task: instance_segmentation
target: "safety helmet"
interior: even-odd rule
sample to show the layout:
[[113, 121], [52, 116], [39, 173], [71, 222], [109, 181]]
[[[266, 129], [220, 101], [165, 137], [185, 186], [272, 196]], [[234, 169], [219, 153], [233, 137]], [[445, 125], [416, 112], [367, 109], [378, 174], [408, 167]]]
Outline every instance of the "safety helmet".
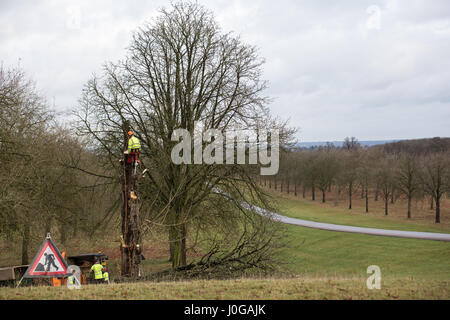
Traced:
[[131, 136], [133, 135], [133, 133], [130, 129], [130, 131], [128, 131], [128, 135]]

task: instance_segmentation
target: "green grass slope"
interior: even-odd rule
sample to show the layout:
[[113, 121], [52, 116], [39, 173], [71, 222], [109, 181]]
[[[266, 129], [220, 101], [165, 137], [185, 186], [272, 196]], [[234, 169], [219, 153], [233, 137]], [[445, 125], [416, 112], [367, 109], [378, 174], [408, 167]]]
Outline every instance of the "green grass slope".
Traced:
[[354, 276], [360, 277], [365, 275], [368, 267], [375, 264], [381, 268], [382, 276], [393, 278], [413, 277], [423, 279], [450, 280], [450, 244], [443, 242], [424, 240], [406, 239], [335, 232], [326, 231], [294, 226], [286, 226], [286, 240], [287, 245], [281, 252], [280, 257], [285, 263], [285, 268], [296, 274], [311, 276], [339, 276], [343, 277]]
[[[114, 284], [110, 286], [86, 286], [79, 290], [72, 290], [48, 287], [0, 288], [0, 299], [449, 299], [450, 287], [450, 243], [427, 240], [406, 239], [326, 231], [288, 225], [284, 225], [283, 248], [279, 251], [280, 269], [277, 278], [224, 280], [201, 280], [170, 282], [143, 282]], [[345, 210], [323, 207], [306, 202], [281, 198], [279, 202], [280, 213], [293, 217], [331, 223], [404, 230], [431, 231], [432, 227], [415, 222], [409, 225], [396, 220], [384, 219], [382, 217], [347, 214]], [[157, 271], [168, 267], [166, 248], [156, 246], [152, 248], [149, 242], [149, 254], [144, 266], [150, 270]], [[367, 268], [373, 264], [381, 268], [381, 290], [370, 290], [366, 287]]]
[[444, 233], [450, 233], [450, 227], [447, 225], [430, 225], [424, 221], [401, 219], [394, 217], [370, 213], [366, 213], [362, 214], [355, 210], [352, 211], [341, 207], [333, 207], [329, 205], [325, 206], [316, 202], [285, 197], [274, 194], [275, 199], [279, 208], [278, 213], [289, 217], [319, 222], [362, 227], [367, 227], [385, 229], [390, 229], [410, 231], [435, 232]]

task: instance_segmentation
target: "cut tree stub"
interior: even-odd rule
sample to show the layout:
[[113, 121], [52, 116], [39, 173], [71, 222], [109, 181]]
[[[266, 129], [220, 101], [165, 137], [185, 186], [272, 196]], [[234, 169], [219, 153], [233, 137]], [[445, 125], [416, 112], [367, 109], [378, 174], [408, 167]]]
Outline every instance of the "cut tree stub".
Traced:
[[[123, 167], [123, 173], [120, 180], [122, 185], [122, 231], [123, 243], [121, 243], [121, 249], [122, 265], [121, 272], [122, 276], [127, 276], [131, 277], [139, 275], [139, 265], [141, 261], [140, 253], [136, 252], [142, 250], [140, 225], [139, 212], [139, 199], [137, 187], [136, 178], [133, 172], [132, 164], [128, 163], [126, 154], [124, 154]], [[124, 127], [124, 152], [128, 147], [128, 139], [127, 132], [129, 131], [129, 127], [125, 122]], [[134, 196], [132, 200], [131, 193], [134, 192]]]

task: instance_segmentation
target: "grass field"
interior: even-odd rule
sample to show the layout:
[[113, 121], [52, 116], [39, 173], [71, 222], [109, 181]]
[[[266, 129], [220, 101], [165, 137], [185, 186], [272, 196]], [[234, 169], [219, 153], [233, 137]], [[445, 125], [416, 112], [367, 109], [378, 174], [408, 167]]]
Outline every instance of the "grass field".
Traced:
[[[395, 278], [412, 277], [420, 279], [450, 280], [450, 243], [427, 240], [406, 239], [326, 231], [288, 225], [286, 225], [286, 241], [289, 245], [282, 252], [282, 258], [287, 262], [286, 267], [290, 271], [309, 276], [340, 276], [363, 277], [369, 265], [376, 265], [381, 268], [383, 276]], [[357, 226], [390, 229], [437, 232], [450, 232], [448, 225], [434, 226], [423, 220], [401, 221], [399, 217], [394, 216], [387, 219], [381, 215], [373, 215], [361, 213], [350, 213], [341, 207], [333, 208], [329, 206], [284, 196], [276, 195], [281, 214], [292, 217], [315, 221]]]
[[242, 279], [217, 281], [219, 280], [201, 280], [185, 282], [163, 282], [157, 283], [149, 282], [128, 284], [96, 285], [85, 286], [78, 290], [70, 290], [64, 287], [28, 287], [15, 289], [9, 288], [0, 288], [0, 299], [107, 299], [164, 299], [217, 300], [221, 299], [230, 300], [238, 300], [319, 299], [338, 300], [379, 299], [449, 299], [449, 281], [445, 281], [409, 279], [386, 279], [382, 281], [380, 290], [367, 290], [365, 278], [294, 278], [290, 279]]
[[279, 207], [277, 213], [290, 217], [320, 222], [363, 227], [367, 227], [413, 231], [450, 233], [450, 213], [448, 200], [443, 201], [440, 224], [434, 223], [434, 212], [427, 207], [419, 206], [413, 209], [412, 219], [406, 219], [406, 202], [402, 199], [397, 200], [394, 205], [390, 204], [390, 214], [386, 217], [384, 213], [383, 201], [372, 201], [369, 213], [365, 213], [364, 201], [358, 198], [353, 201], [353, 209], [349, 211], [347, 202], [340, 200], [338, 206], [331, 200], [325, 203], [321, 203], [321, 201], [313, 201], [289, 194], [277, 192], [270, 190], [270, 194], [273, 195]]
[[[40, 287], [15, 289], [7, 288], [0, 288], [0, 299], [449, 299], [450, 287], [450, 243], [426, 240], [405, 239], [326, 231], [288, 225], [284, 225], [284, 246], [279, 253], [280, 269], [276, 279], [202, 280], [183, 282], [152, 282], [117, 284], [109, 286], [87, 286], [79, 290], [69, 290], [65, 288]], [[436, 227], [423, 220], [403, 221], [398, 217], [394, 216], [387, 219], [381, 215], [369, 215], [361, 213], [349, 213], [344, 209], [276, 195], [280, 212], [288, 216], [317, 221], [360, 226], [406, 230], [441, 232], [450, 232], [446, 225]], [[156, 238], [147, 241], [143, 267], [147, 274], [168, 268], [168, 248], [161, 239], [157, 243]], [[382, 290], [368, 290], [366, 286], [367, 268], [372, 265], [377, 265], [381, 268]], [[117, 264], [118, 253], [117, 246], [104, 251], [111, 256], [110, 266]]]
[[286, 226], [287, 230], [286, 241], [289, 245], [281, 251], [281, 256], [285, 263], [285, 268], [294, 273], [306, 276], [320, 277], [337, 276], [363, 277], [366, 273], [367, 267], [371, 265], [376, 265], [380, 267], [383, 275], [394, 278], [414, 277], [420, 279], [450, 280], [450, 244], [436, 241], [405, 239], [325, 231], [293, 226]]

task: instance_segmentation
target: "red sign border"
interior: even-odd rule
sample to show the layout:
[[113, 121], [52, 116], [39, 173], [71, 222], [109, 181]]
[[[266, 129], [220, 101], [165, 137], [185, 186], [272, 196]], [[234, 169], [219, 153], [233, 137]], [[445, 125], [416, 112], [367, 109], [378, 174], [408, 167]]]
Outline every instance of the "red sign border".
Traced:
[[[45, 243], [42, 248], [30, 269], [28, 273], [29, 276], [47, 276], [66, 275], [67, 273], [67, 269], [65, 265], [66, 265], [61, 259], [60, 255], [52, 244], [47, 238]], [[63, 270], [61, 271], [52, 271], [54, 272], [46, 271], [34, 271], [41, 258], [47, 247], [51, 247], [50, 248], [54, 254], [57, 259], [59, 263], [63, 268]]]

